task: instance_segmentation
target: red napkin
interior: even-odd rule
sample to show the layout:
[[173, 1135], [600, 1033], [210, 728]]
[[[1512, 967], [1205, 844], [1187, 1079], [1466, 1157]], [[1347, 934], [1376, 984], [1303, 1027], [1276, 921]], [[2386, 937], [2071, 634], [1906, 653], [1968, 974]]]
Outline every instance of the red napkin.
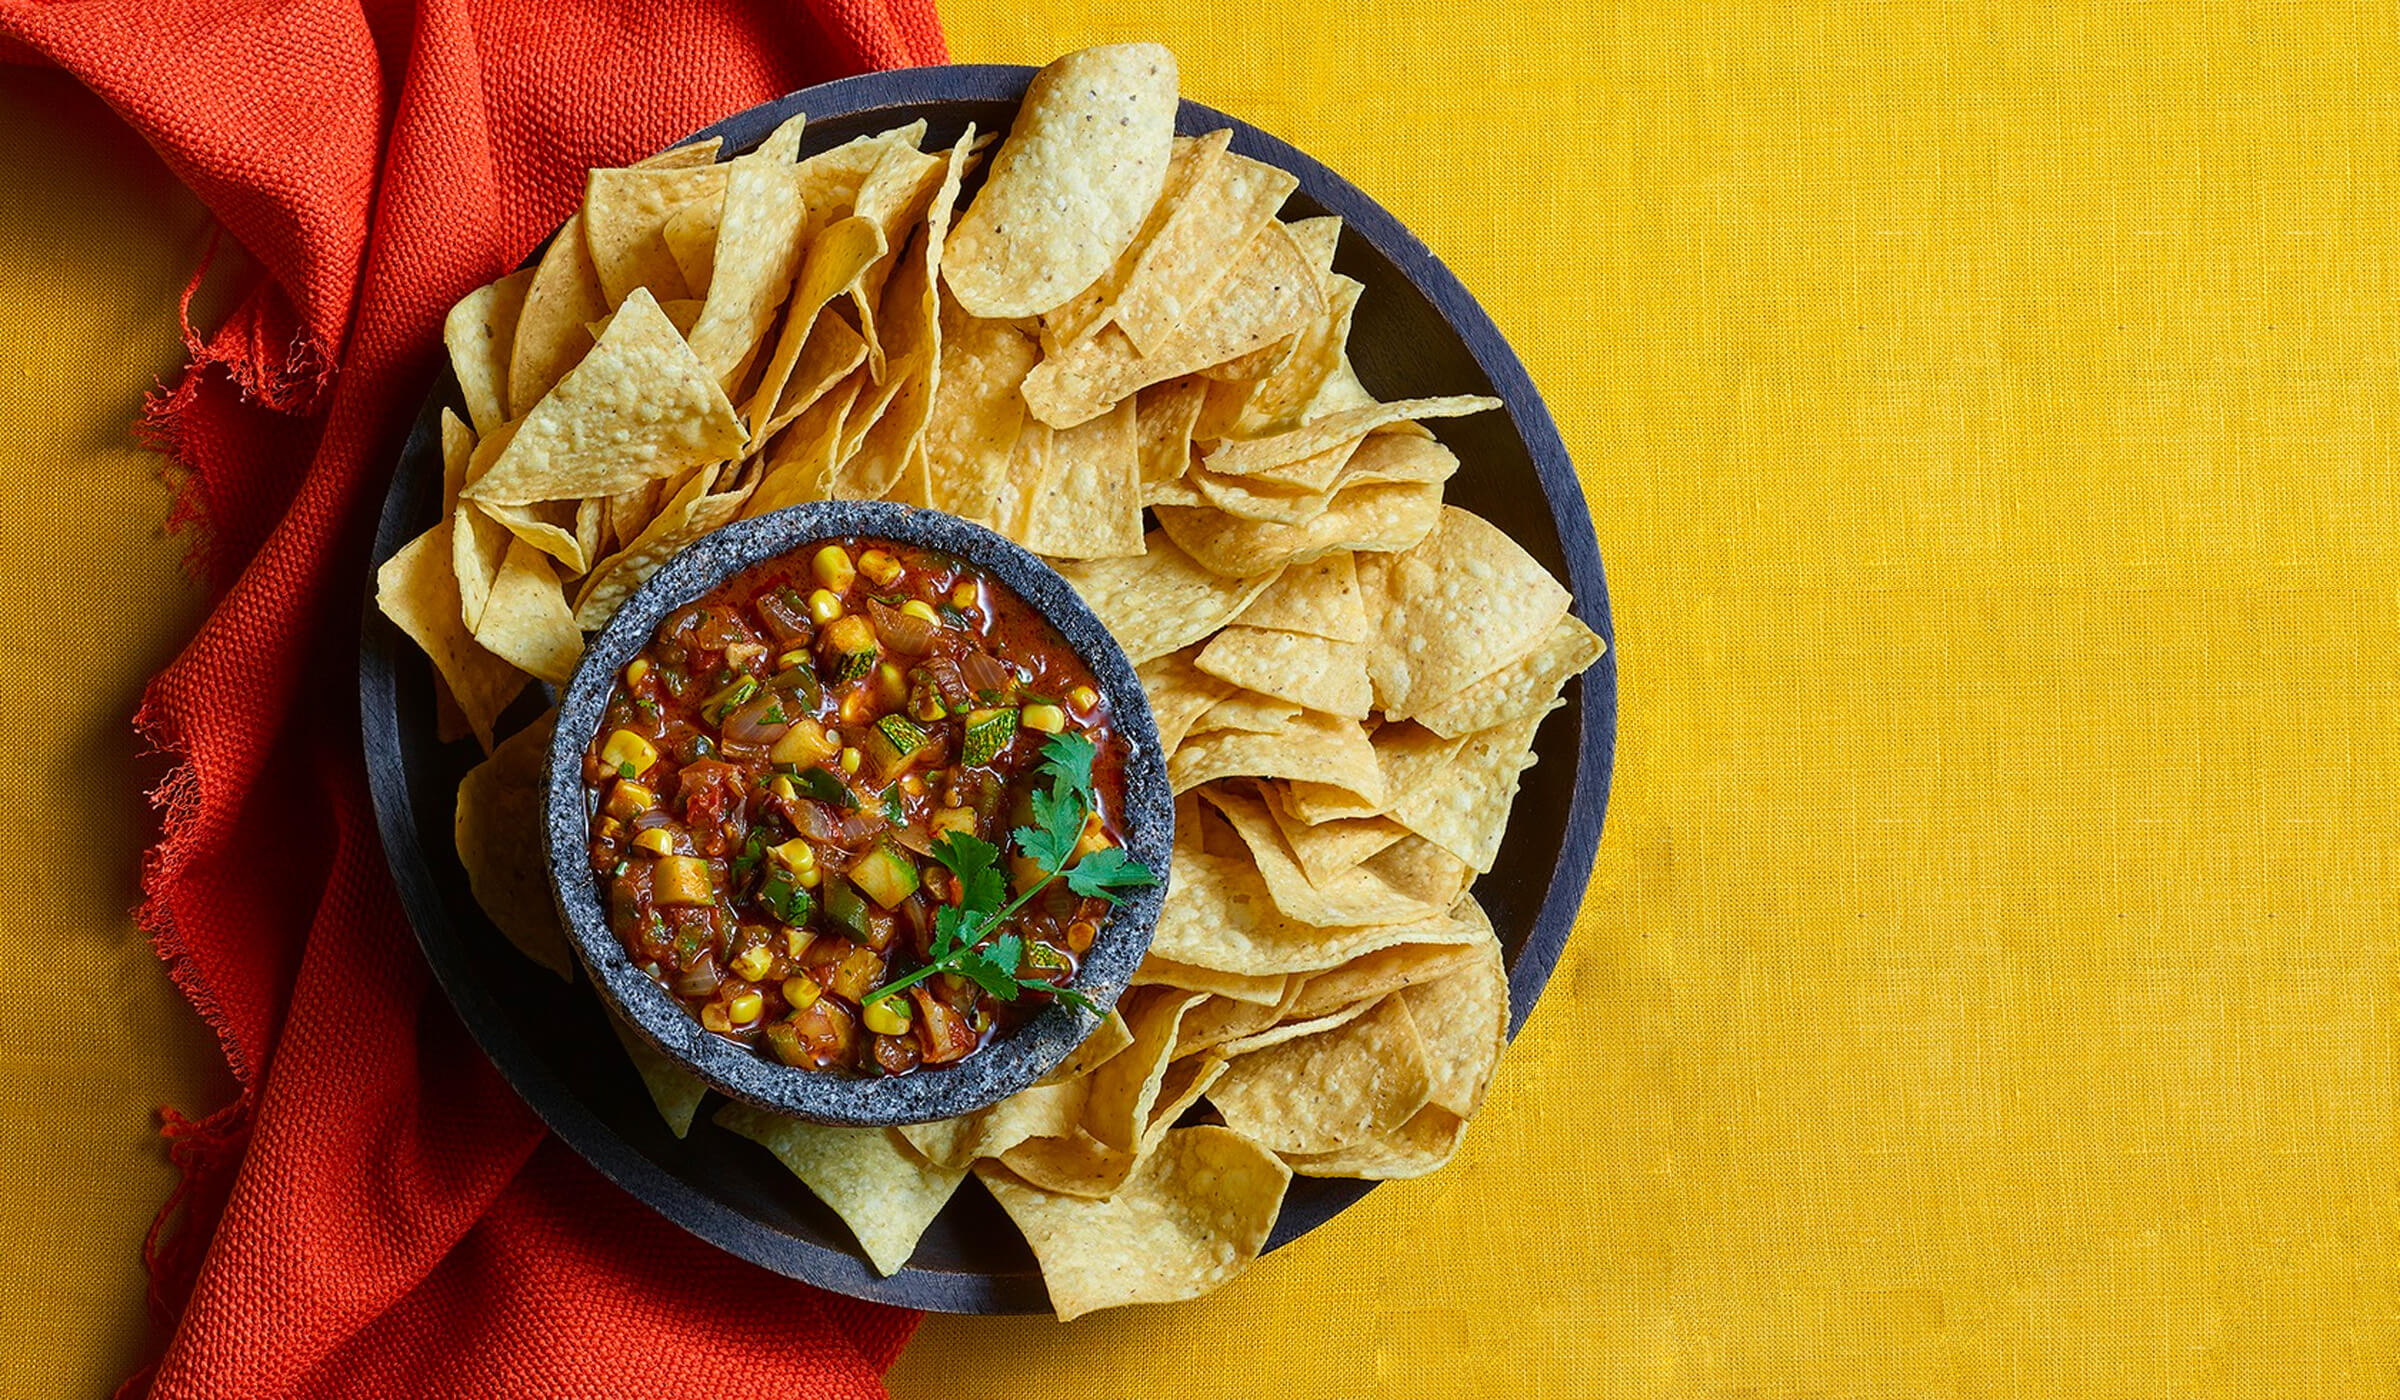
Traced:
[[628, 162], [734, 110], [857, 70], [945, 61], [932, 0], [800, 0], [650, 6], [594, 0], [0, 0], [0, 43], [76, 74], [138, 129], [265, 269], [213, 336], [186, 331], [191, 367], [153, 397], [145, 427], [189, 478], [184, 511], [206, 532], [198, 564], [222, 600], [188, 649], [150, 685], [139, 724], [179, 765], [158, 793], [166, 833], [146, 862], [142, 915], [176, 981], [216, 1031], [239, 1087], [238, 1101], [198, 1122], [164, 1115], [183, 1183], [151, 1232], [152, 1307], [173, 1332], [161, 1360], [124, 1389], [161, 1395], [670, 1395], [741, 1392], [874, 1396], [916, 1317], [814, 1291], [713, 1251], [623, 1195], [554, 1143], [472, 1044], [433, 985], [391, 890], [367, 798], [355, 713], [355, 635], [370, 522], [415, 398], [436, 368], [441, 317], [457, 296], [508, 269], [573, 208], [587, 166]]

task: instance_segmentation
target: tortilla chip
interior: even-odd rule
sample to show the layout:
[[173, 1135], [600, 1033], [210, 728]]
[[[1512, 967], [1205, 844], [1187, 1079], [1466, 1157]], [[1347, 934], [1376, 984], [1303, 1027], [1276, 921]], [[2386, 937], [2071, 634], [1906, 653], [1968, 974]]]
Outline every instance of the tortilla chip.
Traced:
[[1277, 907], [1293, 919], [1316, 927], [1374, 925], [1440, 917], [1450, 909], [1464, 883], [1435, 877], [1410, 879], [1414, 866], [1395, 870], [1385, 863], [1393, 848], [1321, 884], [1311, 883], [1259, 798], [1215, 786], [1202, 792], [1202, 797], [1222, 812], [1247, 844], [1260, 875]]
[[1242, 579], [1199, 568], [1186, 553], [1158, 532], [1150, 533], [1143, 555], [1063, 563], [1058, 568], [1137, 665], [1181, 648], [1217, 631], [1273, 580], [1272, 570]]
[[478, 434], [488, 433], [509, 418], [507, 380], [518, 325], [536, 269], [523, 269], [473, 291], [454, 305], [444, 321], [444, 341], [472, 422]]
[[934, 507], [997, 528], [999, 503], [1026, 412], [1017, 388], [1039, 357], [1037, 341], [1010, 322], [973, 318], [953, 301], [942, 306], [940, 367], [925, 445]]
[[1372, 745], [1357, 720], [1305, 710], [1283, 730], [1266, 734], [1229, 729], [1188, 737], [1169, 759], [1169, 775], [1174, 791], [1183, 792], [1223, 777], [1285, 778], [1348, 791], [1369, 809], [1360, 816], [1378, 813], [1386, 800], [1384, 782]]
[[1252, 1053], [1305, 1037], [1334, 1030], [1374, 1010], [1378, 1002], [1364, 1002], [1341, 1008], [1332, 1013], [1310, 1018], [1296, 1018], [1288, 1008], [1281, 1013], [1282, 1018], [1277, 1024], [1228, 1041], [1217, 1048], [1218, 1053], [1230, 1058]]
[[[810, 348], [838, 324], [843, 335], [858, 342], [862, 362], [866, 355], [866, 340], [837, 317], [824, 314], [825, 304], [858, 288], [868, 269], [883, 259], [888, 250], [881, 227], [874, 220], [850, 218], [832, 224], [806, 244], [796, 285], [790, 297], [777, 343], [744, 412], [755, 446], [810, 405], [786, 394], [798, 366]], [[819, 348], [820, 356], [831, 357], [832, 347]]]
[[[1212, 996], [1187, 1012], [1179, 1035], [1175, 1053], [1178, 1060], [1188, 1062], [1201, 1057], [1223, 1059], [1211, 1053], [1240, 1038], [1269, 1029], [1280, 1020], [1282, 1002], [1268, 1005]], [[1286, 979], [1288, 996], [1292, 979]]]
[[1202, 463], [1211, 471], [1228, 476], [1246, 476], [1310, 458], [1393, 423], [1468, 415], [1502, 407], [1500, 400], [1484, 396], [1451, 396], [1380, 403], [1334, 414], [1273, 436], [1252, 440], [1226, 440], [1206, 454]]
[[[1257, 869], [1249, 860], [1214, 856], [1179, 847], [1169, 888], [1152, 945], [1153, 953], [1184, 964], [1252, 975], [1322, 971], [1383, 947], [1416, 942], [1455, 944], [1474, 940], [1479, 931], [1448, 913], [1411, 922], [1319, 928], [1299, 921], [1277, 907]], [[1254, 1004], [1226, 1000], [1226, 1009], [1243, 1008], [1242, 1015], [1259, 1010]], [[1187, 1034], [1196, 1023], [1187, 1016]]]
[[1207, 396], [1207, 383], [1197, 376], [1189, 376], [1143, 388], [1136, 396], [1141, 480], [1145, 505], [1153, 504], [1152, 489], [1181, 478], [1191, 465], [1192, 430]]
[[1194, 647], [1145, 660], [1137, 668], [1159, 732], [1161, 751], [1171, 756], [1194, 721], [1233, 690], [1230, 685], [1200, 672], [1191, 663], [1198, 650]]
[[1481, 872], [1488, 872], [1495, 861], [1522, 772], [1534, 764], [1531, 743], [1547, 710], [1538, 710], [1467, 737], [1438, 782], [1391, 790], [1390, 817]]
[[593, 343], [586, 324], [608, 312], [609, 305], [583, 235], [583, 215], [571, 215], [546, 249], [527, 290], [510, 353], [510, 366], [506, 381], [509, 419], [522, 419], [585, 354]]
[[[515, 540], [553, 559], [564, 576], [576, 576], [588, 570], [588, 559], [578, 527], [579, 501], [558, 501], [521, 505], [499, 505], [465, 500], [459, 509], [479, 514]], [[502, 562], [508, 542], [503, 542]]]
[[555, 719], [553, 710], [505, 740], [460, 781], [454, 812], [454, 845], [478, 905], [520, 953], [566, 980], [573, 979], [574, 958], [558, 920], [545, 857], [542, 778]]
[[1241, 519], [1217, 510], [1158, 506], [1156, 512], [1163, 531], [1205, 568], [1223, 575], [1248, 577], [1286, 564], [1309, 562], [1337, 549], [1389, 552], [1408, 549], [1427, 537], [1440, 519], [1442, 492], [1439, 486], [1415, 484], [1374, 484], [1344, 490], [1334, 495], [1326, 511], [1304, 524], [1293, 525]]
[[1204, 314], [1213, 294], [1231, 272], [1234, 261], [1272, 219], [1297, 184], [1297, 178], [1281, 169], [1229, 153], [1201, 176], [1140, 254], [1113, 308], [1113, 319], [1142, 354], [1157, 354], [1188, 319]]
[[[441, 416], [445, 470], [444, 511], [452, 519], [451, 564], [461, 603], [461, 623], [470, 635], [481, 615], [493, 581], [504, 558], [509, 537], [506, 528], [457, 498], [469, 477], [476, 445], [474, 434], [445, 407]], [[496, 704], [504, 706], [521, 682]]]
[[1463, 1140], [1467, 1121], [1430, 1102], [1394, 1131], [1332, 1152], [1313, 1154], [1279, 1154], [1297, 1175], [1321, 1178], [1405, 1179], [1423, 1176], [1447, 1164]]
[[480, 745], [490, 751], [495, 718], [524, 686], [524, 676], [505, 658], [478, 644], [466, 626], [458, 581], [454, 568], [453, 519], [445, 518], [398, 550], [377, 572], [377, 607], [424, 651], [458, 703]]
[[1100, 1065], [1085, 1081], [1090, 1090], [1081, 1125], [1100, 1143], [1122, 1152], [1135, 1151], [1145, 1130], [1175, 1044], [1178, 1025], [1184, 1013], [1200, 999], [1200, 993], [1168, 990], [1129, 998], [1124, 1019], [1134, 1038], [1129, 1048]]
[[1237, 624], [1227, 626], [1210, 639], [1194, 662], [1199, 669], [1250, 691], [1291, 702], [1308, 709], [1363, 720], [1372, 708], [1372, 692], [1366, 669], [1366, 646], [1302, 633], [1275, 631]]
[[1033, 495], [1019, 543], [1045, 557], [1086, 559], [1143, 555], [1145, 551], [1138, 478], [1139, 462], [1135, 402], [1129, 398], [1109, 413], [1071, 429], [1057, 431], [1051, 440], [1045, 479]]
[[709, 466], [692, 476], [647, 525], [639, 538], [595, 567], [577, 599], [574, 617], [578, 626], [586, 631], [600, 630], [634, 591], [671, 558], [693, 542], [733, 520], [748, 492], [708, 495], [718, 470]]
[[670, 1131], [679, 1139], [686, 1137], [709, 1087], [674, 1059], [661, 1052], [611, 1011], [606, 1018]]
[[647, 291], [638, 289], [618, 308], [601, 340], [518, 425], [511, 441], [465, 494], [483, 503], [514, 504], [613, 495], [700, 464], [739, 454], [745, 442], [730, 401]]
[[663, 226], [681, 210], [693, 204], [722, 203], [731, 167], [721, 164], [674, 167], [595, 168], [589, 172], [582, 212], [584, 237], [608, 305], [614, 308], [627, 300], [636, 289], [647, 289], [658, 302], [694, 296], [666, 241]]
[[[1427, 1054], [1430, 1084], [1428, 1102], [1463, 1117], [1471, 1117], [1481, 1104], [1506, 1045], [1509, 1017], [1507, 972], [1497, 938], [1485, 938], [1469, 965], [1444, 977], [1417, 983], [1398, 993], [1406, 1002]], [[1480, 915], [1480, 909], [1471, 898], [1461, 908]]]
[[1244, 690], [1235, 690], [1213, 705], [1192, 724], [1190, 731], [1194, 735], [1229, 730], [1265, 734], [1279, 733], [1289, 728], [1305, 707], [1293, 702], [1264, 696]]
[[1191, 966], [1153, 954], [1146, 957], [1130, 980], [1132, 986], [1160, 986], [1207, 993], [1214, 996], [1273, 1007], [1281, 1003], [1287, 990], [1287, 978], [1282, 975], [1249, 975]]
[[1556, 699], [1568, 678], [1581, 673], [1601, 657], [1605, 643], [1572, 613], [1563, 615], [1542, 642], [1524, 656], [1471, 683], [1437, 705], [1417, 712], [1415, 722], [1438, 734], [1462, 735], [1489, 728], [1547, 707]]
[[803, 502], [826, 499], [830, 496], [838, 451], [847, 415], [867, 382], [862, 367], [822, 397], [783, 432], [766, 458], [766, 473], [748, 504], [748, 514], [755, 516]]
[[1269, 1152], [1225, 1128], [1206, 1126], [1169, 1131], [1117, 1192], [1104, 1201], [1040, 1192], [1002, 1168], [977, 1167], [986, 1187], [1023, 1232], [1037, 1257], [1055, 1312], [1063, 1322], [1106, 1307], [1145, 1302], [1168, 1302], [1203, 1295], [1238, 1274], [1265, 1247], [1290, 1179], [1290, 1170]]
[[1282, 800], [1270, 800], [1265, 804], [1306, 877], [1311, 884], [1328, 885], [1345, 872], [1370, 859], [1404, 837], [1409, 829], [1386, 817], [1377, 816], [1306, 824], [1289, 815]]
[[557, 685], [566, 683], [582, 653], [583, 641], [549, 558], [520, 539], [512, 541], [474, 636], [486, 649], [533, 676]]
[[1089, 1089], [1089, 1080], [1079, 1079], [1058, 1084], [1028, 1088], [976, 1113], [928, 1123], [901, 1126], [898, 1131], [918, 1153], [935, 1166], [962, 1170], [980, 1158], [996, 1158], [1029, 1138], [1070, 1136], [1080, 1126]]
[[[1444, 769], [1452, 762], [1463, 739], [1446, 739], [1411, 723], [1385, 723], [1373, 735], [1372, 748], [1385, 794], [1398, 794], [1413, 787], [1445, 781]], [[1389, 804], [1383, 800], [1367, 801], [1352, 790], [1318, 782], [1294, 781], [1279, 794], [1288, 815], [1309, 824], [1379, 816]]]
[[[1401, 944], [1369, 953], [1307, 978], [1284, 1013], [1301, 1020], [1321, 1017], [1351, 1006], [1378, 1000], [1394, 992], [1447, 977], [1473, 967], [1484, 956], [1480, 945]], [[1419, 1017], [1420, 1030], [1432, 1044], [1441, 1039], [1428, 1033], [1421, 1010], [1412, 1003], [1412, 1014]], [[1439, 1078], [1441, 1056], [1429, 1050]], [[1459, 907], [1465, 913], [1470, 899]]]
[[728, 163], [714, 253], [706, 288], [706, 306], [688, 335], [692, 353], [730, 389], [735, 369], [773, 327], [776, 311], [791, 292], [799, 269], [806, 214], [794, 162], [806, 116], [797, 114], [779, 125], [755, 150]]
[[922, 1233], [942, 1209], [965, 1176], [964, 1171], [936, 1166], [920, 1158], [896, 1132], [884, 1129], [829, 1126], [806, 1122], [737, 1102], [723, 1105], [714, 1116], [719, 1125], [767, 1148], [814, 1194], [842, 1218], [876, 1269], [887, 1277], [904, 1267]]
[[[1567, 591], [1513, 539], [1476, 515], [1455, 507], [1443, 507], [1435, 530], [1386, 566], [1380, 606], [1380, 636], [1367, 661], [1380, 705], [1396, 719], [1452, 698], [1479, 678], [1528, 654], [1545, 639], [1571, 602]], [[1381, 486], [1368, 491], [1422, 490], [1426, 488]]]
[[1196, 464], [1187, 474], [1187, 481], [1196, 489], [1205, 505], [1240, 519], [1291, 525], [1303, 525], [1325, 513], [1332, 505], [1331, 493], [1287, 486], [1263, 479], [1225, 477]]
[[1351, 551], [1337, 550], [1311, 561], [1291, 567], [1234, 619], [1243, 626], [1307, 634], [1340, 641], [1366, 643], [1372, 634]]
[[1036, 1083], [1042, 1086], [1067, 1082], [1083, 1077], [1132, 1044], [1132, 1035], [1121, 1013], [1113, 1007], [1108, 1016], [1056, 1067]]
[[[1228, 128], [1195, 137], [1175, 136], [1162, 189], [1133, 240], [1100, 278], [1062, 305], [1042, 315], [1042, 339], [1047, 346], [1066, 345], [1084, 338], [1112, 319], [1118, 300], [1163, 230], [1199, 182], [1209, 179], [1229, 144], [1232, 131]], [[1243, 242], [1256, 231], [1243, 234]]]
[[[909, 242], [883, 296], [879, 317], [883, 351], [890, 356], [901, 387], [875, 425], [861, 438], [856, 455], [839, 470], [844, 492], [866, 498], [887, 497], [922, 447], [938, 389], [940, 353], [938, 313], [935, 285], [942, 260], [951, 211], [964, 173], [972, 127], [952, 148], [938, 185], [926, 207], [924, 225]], [[874, 364], [871, 338], [869, 365]]]
[[1342, 1026], [1235, 1058], [1209, 1096], [1230, 1129], [1250, 1140], [1277, 1152], [1329, 1153], [1393, 1132], [1428, 1102], [1432, 1080], [1421, 1038], [1402, 996], [1390, 996]]
[[[684, 278], [684, 282], [695, 298], [705, 300], [713, 285], [716, 249], [724, 208], [722, 201], [703, 200], [685, 206], [669, 217], [661, 229], [661, 235]], [[805, 226], [804, 210], [798, 225]]]
[[1313, 274], [1281, 224], [1270, 221], [1234, 262], [1234, 271], [1205, 309], [1194, 311], [1153, 355], [1144, 356], [1122, 329], [1112, 325], [1046, 359], [1027, 377], [1023, 392], [1033, 416], [1055, 427], [1068, 427], [1098, 415], [1140, 388], [1218, 366], [1286, 340], [1322, 311], [1322, 297]]
[[1352, 405], [1332, 405], [1322, 412], [1313, 412], [1327, 385], [1344, 371], [1346, 342], [1363, 285], [1349, 277], [1331, 276], [1328, 280], [1324, 312], [1296, 334], [1289, 354], [1259, 383], [1224, 436], [1245, 439], [1260, 438], [1287, 431], [1315, 418], [1329, 416]]
[[1175, 56], [1162, 45], [1144, 43], [1095, 47], [1064, 56], [1035, 74], [1009, 134], [994, 157], [988, 181], [959, 223], [956, 254], [944, 272], [954, 295], [966, 309], [983, 318], [1031, 317], [1058, 307], [1099, 279], [1128, 247], [1158, 200], [1168, 171], [1178, 95]]
[[1289, 222], [1286, 227], [1312, 268], [1322, 278], [1331, 276], [1333, 262], [1337, 254], [1343, 221], [1336, 215], [1322, 215]]

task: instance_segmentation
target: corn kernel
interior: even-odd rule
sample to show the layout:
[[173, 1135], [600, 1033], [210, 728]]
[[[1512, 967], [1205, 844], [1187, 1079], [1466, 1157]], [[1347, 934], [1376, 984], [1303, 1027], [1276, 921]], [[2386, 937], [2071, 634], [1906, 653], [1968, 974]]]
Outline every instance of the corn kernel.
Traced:
[[776, 798], [786, 801], [796, 800], [798, 793], [789, 776], [778, 774], [770, 784], [770, 791]]
[[602, 841], [613, 840], [621, 834], [623, 829], [622, 824], [616, 817], [604, 814], [595, 828], [597, 837]]
[[[804, 955], [814, 940], [814, 935], [806, 929], [795, 927], [785, 929], [787, 956], [796, 960]], [[789, 999], [789, 989], [787, 984], [786, 990], [787, 1000]]]
[[899, 579], [903, 572], [903, 566], [886, 552], [879, 550], [868, 550], [860, 556], [857, 567], [880, 587], [889, 587]]
[[839, 545], [827, 545], [818, 550], [812, 561], [812, 573], [822, 587], [837, 594], [844, 592], [851, 586], [857, 572], [848, 553]]
[[866, 1004], [862, 1018], [869, 1031], [896, 1036], [908, 1034], [912, 1025], [906, 1002], [896, 995]]
[[777, 670], [782, 671], [794, 670], [809, 660], [808, 653], [803, 649], [794, 649], [777, 656]]
[[928, 622], [939, 624], [941, 619], [929, 603], [917, 599], [910, 599], [900, 607], [901, 614], [917, 617]]
[[731, 1032], [732, 1024], [724, 1006], [715, 1002], [711, 1002], [701, 1008], [700, 1018], [705, 1029], [714, 1033], [723, 1034]]
[[817, 871], [818, 865], [815, 850], [805, 838], [796, 837], [779, 845], [768, 848], [770, 855], [796, 875]]
[[924, 792], [924, 783], [918, 775], [912, 773], [904, 776], [901, 783], [904, 793], [912, 797], [920, 795]]
[[859, 771], [862, 761], [862, 755], [856, 747], [845, 747], [841, 752], [839, 762], [845, 773], [854, 774]]
[[727, 1009], [729, 1020], [735, 1025], [746, 1025], [756, 1021], [764, 1010], [764, 998], [757, 990], [749, 990], [737, 994], [728, 1000]]
[[664, 827], [654, 827], [639, 832], [634, 838], [632, 843], [635, 849], [662, 857], [674, 854], [674, 846], [671, 833]]
[[603, 764], [623, 774], [629, 766], [635, 775], [648, 770], [657, 760], [657, 749], [646, 737], [627, 729], [617, 729], [612, 732], [604, 743], [601, 755]]
[[842, 616], [843, 612], [841, 601], [835, 594], [820, 587], [809, 594], [808, 603], [812, 618], [819, 625], [829, 624]]
[[1062, 732], [1066, 724], [1066, 715], [1059, 706], [1047, 704], [1035, 704], [1024, 707], [1021, 713], [1021, 723], [1026, 727], [1054, 734]]
[[963, 611], [974, 608], [979, 603], [979, 596], [975, 583], [963, 581], [955, 586], [951, 594], [951, 600], [953, 605]]
[[1079, 685], [1073, 688], [1068, 695], [1068, 700], [1078, 712], [1089, 713], [1097, 703], [1099, 698], [1097, 692], [1090, 686]]
[[646, 658], [637, 658], [626, 666], [624, 673], [625, 682], [629, 685], [638, 684], [650, 671], [651, 665]]
[[[764, 944], [747, 949], [732, 960], [733, 967], [745, 980], [756, 982], [764, 979], [772, 968], [774, 954]], [[751, 1017], [742, 1017], [745, 1021]]]
[[785, 979], [781, 988], [785, 1001], [795, 1010], [803, 1010], [815, 1003], [822, 994], [822, 988], [812, 979], [800, 976]]
[[872, 701], [863, 688], [854, 688], [844, 694], [838, 708], [838, 715], [844, 723], [854, 725], [863, 724], [872, 717]]
[[879, 663], [874, 674], [873, 689], [878, 708], [887, 711], [899, 709], [906, 699], [908, 688], [907, 676], [896, 663], [889, 660]]
[[656, 805], [656, 795], [649, 787], [620, 777], [612, 786], [605, 807], [606, 814], [620, 820], [629, 820]]

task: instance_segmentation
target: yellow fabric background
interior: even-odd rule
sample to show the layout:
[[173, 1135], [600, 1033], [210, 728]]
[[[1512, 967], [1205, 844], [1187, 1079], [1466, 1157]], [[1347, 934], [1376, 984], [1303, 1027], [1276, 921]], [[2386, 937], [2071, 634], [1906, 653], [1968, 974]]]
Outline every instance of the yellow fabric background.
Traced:
[[[1183, 55], [1186, 91], [1289, 136], [1382, 198], [1463, 276], [1528, 361], [1581, 465], [1614, 589], [1624, 693], [1616, 797], [1578, 933], [1458, 1163], [1428, 1181], [1396, 1184], [1204, 1302], [1080, 1321], [930, 1319], [891, 1379], [898, 1396], [2359, 1396], [2400, 1388], [2400, 1146], [2394, 1139], [2400, 432], [2400, 50], [2392, 5], [1991, 3], [1253, 4], [951, 2], [946, 16], [961, 60], [1033, 60], [1098, 39], [1158, 36]], [[0, 814], [0, 842], [36, 895], [10, 922], [57, 961], [0, 960], [6, 1069], [49, 1085], [0, 1117], [1, 1221], [19, 1277], [0, 1296], [13, 1392], [88, 1394], [134, 1362], [141, 1333], [134, 1242], [168, 1179], [148, 1136], [149, 1103], [214, 1104], [204, 1045], [125, 920], [137, 811], [122, 725], [137, 680], [189, 626], [195, 602], [151, 528], [165, 501], [122, 429], [138, 389], [175, 359], [165, 307], [196, 247], [198, 217], [160, 172], [41, 79], [0, 90], [0, 422], [19, 465], [0, 526], [11, 591], [7, 708], [65, 810]]]

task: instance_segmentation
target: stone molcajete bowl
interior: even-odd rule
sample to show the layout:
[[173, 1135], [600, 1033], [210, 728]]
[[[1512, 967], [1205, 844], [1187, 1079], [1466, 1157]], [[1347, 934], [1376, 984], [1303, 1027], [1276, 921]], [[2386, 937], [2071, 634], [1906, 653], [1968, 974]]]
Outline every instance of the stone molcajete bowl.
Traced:
[[889, 1078], [865, 1078], [794, 1068], [703, 1029], [688, 1011], [631, 961], [609, 924], [587, 855], [589, 807], [581, 766], [621, 668], [649, 641], [664, 618], [748, 568], [837, 536], [882, 537], [950, 554], [1005, 584], [1051, 623], [1091, 670], [1127, 750], [1121, 820], [1128, 853], [1160, 876], [1159, 884], [1126, 892], [1103, 925], [1072, 983], [1104, 1014], [1123, 990], [1149, 945], [1164, 897], [1174, 825], [1172, 796], [1153, 717], [1132, 663], [1071, 586], [1038, 558], [997, 533], [947, 514], [885, 502], [829, 501], [800, 505], [726, 527], [692, 544], [656, 573], [594, 638], [562, 694], [545, 780], [545, 827], [552, 884], [570, 941], [605, 1001], [644, 1038], [722, 1093], [771, 1109], [834, 1125], [887, 1126], [936, 1120], [974, 1111], [1018, 1092], [1051, 1070], [1099, 1024], [1100, 1016], [1060, 1001], [962, 1061]]

